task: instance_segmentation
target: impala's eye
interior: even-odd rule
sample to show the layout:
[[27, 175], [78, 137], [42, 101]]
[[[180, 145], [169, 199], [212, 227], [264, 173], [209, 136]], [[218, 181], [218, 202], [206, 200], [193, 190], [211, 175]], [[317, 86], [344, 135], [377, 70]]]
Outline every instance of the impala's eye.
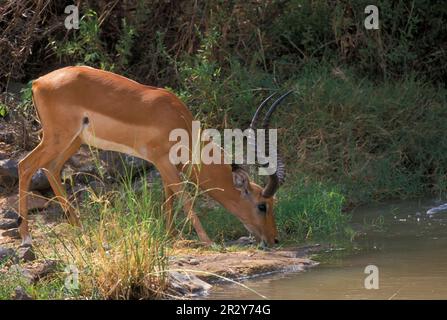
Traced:
[[265, 203], [261, 203], [257, 205], [257, 208], [260, 212], [265, 213], [266, 213], [267, 207]]

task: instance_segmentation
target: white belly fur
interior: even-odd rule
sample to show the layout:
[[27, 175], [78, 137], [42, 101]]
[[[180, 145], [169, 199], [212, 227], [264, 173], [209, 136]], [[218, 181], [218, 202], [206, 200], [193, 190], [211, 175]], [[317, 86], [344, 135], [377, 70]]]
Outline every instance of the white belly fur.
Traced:
[[144, 156], [131, 147], [110, 141], [95, 136], [88, 130], [83, 130], [79, 136], [83, 142], [88, 145], [99, 149], [119, 152], [144, 159]]

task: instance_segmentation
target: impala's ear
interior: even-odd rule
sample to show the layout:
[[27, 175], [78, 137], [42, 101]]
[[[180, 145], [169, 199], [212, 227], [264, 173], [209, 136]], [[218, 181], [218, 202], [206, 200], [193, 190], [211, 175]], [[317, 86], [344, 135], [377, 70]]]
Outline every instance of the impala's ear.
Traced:
[[235, 188], [239, 190], [240, 190], [243, 195], [248, 195], [251, 190], [249, 177], [247, 172], [238, 166], [233, 164], [232, 167], [233, 183]]

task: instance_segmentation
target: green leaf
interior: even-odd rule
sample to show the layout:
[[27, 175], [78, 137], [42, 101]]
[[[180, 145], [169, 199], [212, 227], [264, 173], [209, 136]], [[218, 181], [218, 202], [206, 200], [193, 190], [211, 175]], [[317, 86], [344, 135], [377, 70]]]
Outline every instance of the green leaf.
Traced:
[[2, 104], [0, 104], [0, 117], [5, 117], [7, 115], [8, 111], [6, 106]]

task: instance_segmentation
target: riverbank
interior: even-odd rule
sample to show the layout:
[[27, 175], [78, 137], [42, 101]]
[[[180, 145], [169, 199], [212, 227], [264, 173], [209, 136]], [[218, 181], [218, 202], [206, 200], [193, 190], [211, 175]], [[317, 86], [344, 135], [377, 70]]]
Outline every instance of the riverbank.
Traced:
[[181, 271], [191, 272], [195, 274], [201, 279], [209, 283], [224, 282], [228, 280], [241, 280], [281, 272], [285, 273], [292, 272], [299, 272], [318, 265], [319, 263], [308, 258], [308, 252], [319, 246], [305, 246], [296, 248], [284, 249], [259, 250], [254, 247], [248, 248], [234, 246], [229, 249], [224, 249], [220, 252], [210, 251], [194, 252], [189, 251], [186, 255], [179, 251], [173, 256], [170, 265], [170, 269]]
[[[189, 298], [201, 296], [206, 296], [213, 285], [226, 282], [234, 283], [255, 277], [271, 275], [277, 273], [297, 273], [318, 265], [319, 263], [308, 258], [309, 253], [318, 251], [321, 246], [317, 245], [290, 248], [262, 250], [250, 243], [250, 239], [244, 238], [237, 244], [233, 242], [227, 246], [219, 246], [208, 248], [201, 246], [197, 242], [188, 240], [174, 242], [173, 246], [167, 255], [168, 261], [163, 271], [168, 275], [165, 289], [161, 296], [172, 298]], [[35, 239], [34, 248], [20, 247], [20, 241], [14, 220], [14, 214], [11, 205], [16, 197], [12, 197], [0, 199], [0, 228], [5, 230], [0, 230], [0, 282], [1, 286], [0, 295], [1, 299], [13, 298], [17, 299], [30, 298], [42, 298], [53, 293], [55, 282], [66, 287], [66, 281], [70, 275], [67, 271], [68, 266], [64, 260], [57, 259], [54, 255], [50, 258], [48, 252], [55, 251], [51, 244], [51, 237], [48, 236], [49, 230], [72, 228], [65, 222], [51, 218], [51, 214], [44, 209], [30, 216], [30, 223]], [[33, 202], [35, 210], [41, 206], [43, 202]], [[78, 295], [71, 298], [83, 298]], [[58, 288], [63, 291], [67, 289]]]

